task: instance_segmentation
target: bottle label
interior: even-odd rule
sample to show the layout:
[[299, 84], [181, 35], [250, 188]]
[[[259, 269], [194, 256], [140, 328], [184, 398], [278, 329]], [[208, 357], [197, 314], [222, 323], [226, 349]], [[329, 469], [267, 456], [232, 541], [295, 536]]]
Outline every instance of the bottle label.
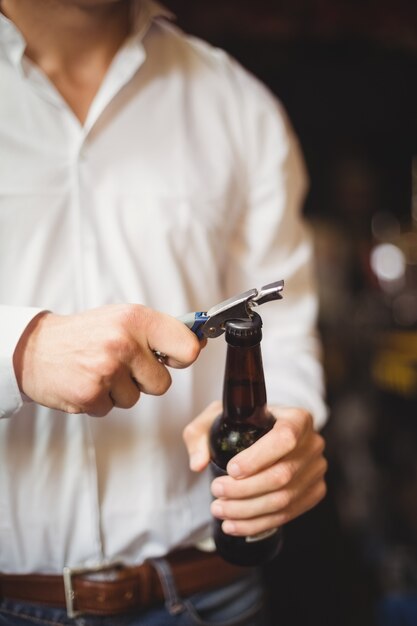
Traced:
[[245, 537], [245, 542], [247, 543], [251, 543], [264, 540], [264, 539], [268, 538], [278, 532], [278, 528], [276, 528], [257, 533], [256, 535], [250, 536]]

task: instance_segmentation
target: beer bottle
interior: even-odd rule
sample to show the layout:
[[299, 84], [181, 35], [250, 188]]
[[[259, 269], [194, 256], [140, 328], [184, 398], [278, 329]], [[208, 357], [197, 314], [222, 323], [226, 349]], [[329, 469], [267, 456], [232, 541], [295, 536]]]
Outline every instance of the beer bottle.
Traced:
[[[260, 343], [262, 338], [262, 320], [256, 312], [251, 319], [226, 321], [225, 326], [225, 336], [227, 344], [227, 351], [223, 390], [223, 413], [216, 418], [211, 429], [209, 440], [212, 472], [215, 477], [227, 474], [226, 467], [232, 457], [251, 445], [273, 427], [275, 419], [266, 407], [267, 399]], [[269, 560], [278, 552], [281, 540], [281, 533], [276, 529], [246, 537], [238, 537], [225, 534], [221, 529], [222, 520], [214, 519], [214, 539], [218, 553], [226, 560], [235, 564], [251, 566], [260, 564]]]

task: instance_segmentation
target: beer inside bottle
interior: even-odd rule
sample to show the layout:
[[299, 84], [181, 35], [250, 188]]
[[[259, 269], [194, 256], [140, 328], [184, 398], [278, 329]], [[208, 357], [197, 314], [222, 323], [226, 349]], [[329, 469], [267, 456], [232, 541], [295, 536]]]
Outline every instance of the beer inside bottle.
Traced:
[[[214, 477], [226, 474], [226, 466], [233, 456], [251, 445], [273, 427], [275, 419], [267, 409], [267, 399], [261, 352], [262, 322], [259, 314], [253, 313], [253, 318], [249, 320], [234, 320], [226, 322], [225, 331], [227, 350], [223, 392], [223, 411], [214, 422], [210, 434], [211, 467]], [[214, 538], [217, 550], [224, 559], [235, 564], [251, 566], [261, 564], [273, 558], [279, 549], [281, 539], [280, 534], [276, 529], [248, 537], [238, 537], [225, 534], [221, 529], [222, 520], [214, 519]]]

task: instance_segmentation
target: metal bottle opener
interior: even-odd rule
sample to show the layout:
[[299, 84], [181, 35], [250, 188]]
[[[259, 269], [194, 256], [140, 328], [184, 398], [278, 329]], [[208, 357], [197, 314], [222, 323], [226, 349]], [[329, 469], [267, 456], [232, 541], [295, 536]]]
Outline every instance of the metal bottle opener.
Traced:
[[240, 294], [234, 296], [212, 307], [206, 312], [192, 312], [177, 318], [189, 327], [200, 339], [205, 338], [216, 338], [225, 332], [225, 324], [228, 320], [239, 319], [251, 319], [253, 308], [270, 301], [282, 299], [281, 293], [284, 287], [284, 281], [280, 280], [275, 282], [267, 284], [259, 289], [254, 288]]
[[[185, 324], [199, 339], [208, 338], [214, 338], [218, 337], [225, 332], [225, 324], [228, 320], [239, 319], [247, 320], [252, 318], [252, 310], [256, 307], [270, 301], [282, 299], [281, 293], [284, 287], [284, 281], [280, 280], [268, 284], [258, 289], [254, 288], [225, 300], [220, 303], [213, 306], [206, 312], [191, 312], [177, 318]], [[159, 351], [154, 351], [155, 355], [160, 362], [163, 364], [168, 356]]]

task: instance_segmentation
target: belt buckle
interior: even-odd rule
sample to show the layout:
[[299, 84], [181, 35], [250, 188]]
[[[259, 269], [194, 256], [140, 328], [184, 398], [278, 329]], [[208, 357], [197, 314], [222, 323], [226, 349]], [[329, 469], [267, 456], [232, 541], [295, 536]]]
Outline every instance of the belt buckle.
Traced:
[[65, 596], [67, 615], [70, 618], [78, 617], [84, 613], [82, 611], [78, 611], [74, 608], [75, 594], [73, 583], [73, 577], [85, 574], [88, 574], [120, 568], [124, 566], [123, 562], [119, 560], [115, 561], [107, 562], [93, 566], [75, 567], [64, 566], [63, 570], [63, 577]]

